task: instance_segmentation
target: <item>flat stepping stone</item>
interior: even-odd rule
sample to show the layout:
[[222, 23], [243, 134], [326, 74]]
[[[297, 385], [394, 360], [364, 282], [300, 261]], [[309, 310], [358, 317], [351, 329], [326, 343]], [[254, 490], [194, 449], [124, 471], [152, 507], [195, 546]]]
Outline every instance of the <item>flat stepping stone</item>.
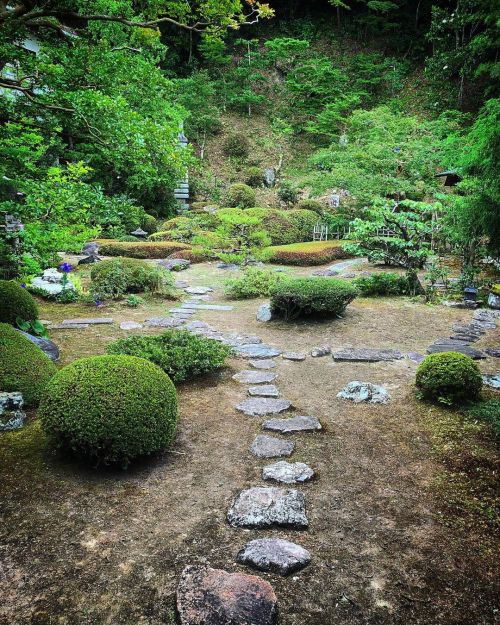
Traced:
[[181, 289], [185, 289], [189, 287], [189, 282], [188, 282], [184, 280], [176, 280], [174, 284], [175, 287]]
[[64, 323], [62, 324], [55, 324], [50, 326], [50, 331], [65, 330], [77, 330], [87, 328], [90, 326], [87, 324], [78, 324], [68, 323]]
[[315, 474], [312, 468], [304, 463], [290, 463], [286, 461], [279, 461], [275, 463], [264, 467], [262, 473], [262, 478], [265, 480], [270, 480], [288, 484], [301, 483], [307, 482], [313, 478]]
[[279, 389], [274, 385], [269, 385], [265, 384], [258, 386], [250, 387], [248, 390], [248, 394], [253, 397], [264, 397], [277, 398], [280, 396]]
[[483, 380], [483, 383], [487, 386], [494, 389], [500, 389], [500, 375], [487, 374], [482, 376]]
[[224, 305], [208, 304], [184, 303], [181, 308], [185, 310], [191, 309], [189, 310], [200, 310], [221, 311], [231, 311], [235, 308], [232, 306]]
[[277, 438], [264, 435], [258, 435], [255, 439], [250, 447], [251, 453], [258, 458], [267, 458], [286, 457], [290, 456], [293, 452], [295, 445], [292, 441]]
[[276, 625], [278, 616], [277, 598], [272, 587], [268, 582], [257, 576], [238, 573], [230, 573], [223, 570], [200, 566], [188, 566], [182, 571], [176, 594], [176, 604], [180, 625]]
[[358, 403], [365, 402], [379, 404], [385, 404], [390, 398], [390, 396], [386, 389], [382, 386], [366, 382], [352, 381], [343, 388], [337, 395], [338, 398], [349, 400]]
[[407, 358], [412, 361], [418, 364], [419, 364], [424, 360], [425, 356], [422, 354], [414, 352], [411, 352], [407, 354]]
[[292, 489], [283, 489], [275, 487], [255, 487], [241, 492], [234, 501], [227, 514], [227, 519], [230, 525], [234, 527], [254, 528], [283, 527], [289, 527], [295, 529], [303, 529], [308, 527], [305, 506], [305, 497], [302, 492]]
[[311, 354], [312, 357], [315, 358], [323, 357], [331, 354], [331, 348], [328, 344], [323, 346], [319, 346], [312, 349]]
[[490, 356], [500, 358], [500, 348], [487, 348], [483, 351]]
[[172, 317], [155, 317], [149, 319], [145, 321], [144, 326], [147, 327], [157, 327], [162, 328], [177, 327], [183, 324], [183, 319], [176, 319]]
[[249, 363], [253, 368], [260, 370], [265, 370], [272, 369], [276, 367], [276, 363], [274, 360], [268, 359], [264, 359], [262, 360], [250, 360]]
[[294, 361], [304, 361], [306, 357], [306, 354], [298, 352], [286, 352], [282, 354], [282, 358], [287, 360]]
[[189, 317], [195, 314], [195, 310], [186, 309], [182, 308], [171, 308], [173, 309], [169, 309], [169, 312], [176, 315], [187, 317]]
[[302, 569], [310, 563], [311, 559], [310, 553], [302, 547], [294, 543], [282, 539], [272, 538], [266, 538], [249, 541], [237, 555], [236, 559], [238, 563], [249, 565], [259, 570], [270, 572], [285, 576], [298, 571]]
[[272, 347], [264, 344], [244, 344], [238, 346], [236, 350], [236, 354], [241, 357], [249, 358], [254, 359], [266, 359], [273, 358], [279, 356], [282, 352], [277, 348]]
[[333, 353], [333, 359], [336, 361], [367, 362], [389, 361], [402, 359], [403, 355], [400, 351], [391, 349], [384, 349], [362, 348], [357, 349], [347, 348]]
[[232, 379], [240, 383], [245, 384], [267, 384], [272, 382], [276, 379], [277, 375], [274, 373], [266, 371], [252, 370], [244, 370], [234, 375]]
[[441, 343], [430, 345], [427, 351], [428, 354], [448, 352], [456, 352], [461, 353], [470, 357], [477, 360], [482, 359], [486, 357], [484, 353], [480, 351], [465, 344]]
[[251, 398], [244, 401], [237, 405], [236, 409], [248, 416], [263, 416], [281, 413], [291, 408], [292, 405], [290, 401], [282, 399], [264, 398]]
[[77, 318], [75, 319], [71, 319], [63, 320], [62, 325], [70, 324], [73, 325], [108, 325], [113, 323], [113, 318]]
[[187, 294], [194, 295], [204, 295], [214, 291], [213, 290], [213, 289], [209, 287], [185, 287], [184, 289]]
[[125, 330], [130, 330], [141, 329], [143, 328], [143, 324], [133, 321], [125, 321], [120, 323], [120, 329]]
[[316, 417], [306, 416], [295, 416], [287, 419], [271, 419], [264, 422], [263, 427], [264, 429], [282, 433], [285, 434], [290, 433], [319, 431], [322, 430], [321, 424]]

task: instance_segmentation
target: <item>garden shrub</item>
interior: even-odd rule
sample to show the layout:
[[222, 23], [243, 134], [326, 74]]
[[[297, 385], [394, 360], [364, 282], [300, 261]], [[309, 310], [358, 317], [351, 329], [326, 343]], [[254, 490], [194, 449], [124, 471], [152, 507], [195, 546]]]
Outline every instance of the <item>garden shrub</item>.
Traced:
[[297, 201], [297, 192], [291, 184], [287, 181], [282, 181], [278, 189], [278, 197], [283, 203], [288, 204], [295, 204]]
[[0, 323], [8, 323], [12, 325], [16, 325], [16, 319], [19, 318], [24, 321], [35, 321], [38, 317], [38, 307], [36, 301], [27, 290], [14, 281], [0, 280]]
[[251, 187], [258, 187], [262, 186], [263, 182], [263, 172], [259, 167], [253, 166], [247, 169], [245, 173], [245, 183]]
[[26, 406], [30, 407], [38, 404], [42, 393], [50, 380], [57, 370], [55, 365], [41, 349], [8, 324], [0, 323], [0, 390], [7, 392], [18, 392], [22, 393]]
[[318, 215], [312, 211], [301, 209], [293, 209], [284, 212], [286, 218], [290, 224], [289, 236], [291, 240], [286, 243], [307, 242], [311, 242], [313, 235], [314, 227], [318, 221]]
[[357, 292], [354, 286], [347, 282], [339, 280], [323, 278], [288, 278], [274, 285], [271, 290], [271, 309], [274, 314], [288, 320], [303, 316], [337, 317], [343, 314], [347, 306], [356, 296]]
[[286, 278], [281, 274], [271, 270], [254, 267], [249, 267], [242, 272], [237, 278], [228, 279], [225, 283], [225, 294], [232, 299], [246, 299], [262, 297], [266, 297], [270, 295], [271, 288], [280, 281]]
[[201, 248], [194, 248], [190, 249], [184, 250], [171, 254], [168, 258], [173, 259], [181, 259], [188, 260], [192, 263], [199, 263], [204, 262], [208, 259]]
[[325, 241], [321, 242], [310, 242], [268, 247], [266, 251], [269, 256], [270, 262], [280, 264], [306, 266], [325, 264], [334, 260], [349, 258], [350, 254], [344, 250], [340, 241]]
[[380, 273], [375, 273], [368, 277], [360, 277], [353, 281], [361, 295], [368, 296], [406, 295], [410, 293], [409, 283], [407, 277], [395, 273], [384, 272]]
[[322, 203], [316, 200], [310, 199], [305, 199], [298, 202], [298, 209], [307, 210], [314, 212], [320, 215], [326, 210]]
[[160, 335], [154, 336], [132, 336], [115, 342], [109, 345], [106, 351], [110, 354], [123, 354], [143, 358], [157, 365], [169, 375], [174, 382], [181, 382], [191, 378], [211, 372], [223, 366], [227, 357], [231, 354], [231, 348], [215, 340], [195, 335], [183, 330], [170, 330]]
[[160, 368], [144, 359], [128, 356], [113, 356], [108, 355], [79, 359], [59, 371], [54, 377], [46, 389], [40, 405], [39, 414], [44, 431], [57, 446], [96, 463], [119, 463], [125, 467], [135, 458], [162, 450], [173, 441], [177, 419], [177, 400], [175, 387], [169, 377]]
[[189, 245], [179, 242], [165, 242], [161, 241], [157, 242], [142, 241], [136, 242], [125, 242], [100, 240], [100, 255], [105, 256], [121, 256], [140, 259], [162, 259], [177, 251], [190, 249]]
[[419, 366], [416, 373], [416, 386], [424, 398], [451, 405], [474, 400], [479, 396], [482, 386], [482, 377], [478, 365], [468, 356], [453, 352], [445, 352], [428, 355]]
[[175, 234], [175, 230], [170, 230], [168, 231], [159, 231], [152, 234], [148, 237], [148, 241], [158, 242], [159, 241], [175, 241], [176, 239]]
[[229, 157], [234, 157], [243, 158], [247, 157], [250, 151], [250, 144], [248, 138], [244, 135], [240, 133], [235, 133], [227, 137], [224, 142], [223, 147], [224, 154]]
[[127, 258], [118, 258], [102, 261], [91, 269], [92, 293], [100, 299], [105, 299], [109, 298], [116, 299], [123, 297], [126, 293], [136, 293], [147, 292], [168, 295], [173, 291], [173, 279], [171, 273], [163, 267], [151, 265], [140, 260]]
[[142, 229], [150, 235], [156, 232], [158, 228], [158, 224], [156, 218], [152, 215], [145, 213], [142, 218], [140, 226]]
[[318, 220], [318, 215], [310, 211], [294, 209], [292, 210], [283, 210], [259, 208], [248, 208], [245, 213], [261, 220], [262, 225], [262, 229], [266, 231], [271, 239], [272, 245], [284, 245], [299, 242], [310, 241], [312, 237], [314, 226]]
[[249, 208], [255, 206], [256, 200], [256, 194], [254, 189], [247, 185], [242, 183], [237, 183], [230, 186], [227, 192], [226, 199], [226, 205], [230, 208]]

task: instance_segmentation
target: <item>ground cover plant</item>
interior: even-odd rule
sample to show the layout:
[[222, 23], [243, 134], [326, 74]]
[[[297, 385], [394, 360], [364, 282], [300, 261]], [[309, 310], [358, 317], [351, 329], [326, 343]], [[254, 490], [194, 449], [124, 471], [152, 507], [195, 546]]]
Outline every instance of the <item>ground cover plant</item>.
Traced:
[[139, 293], [146, 292], [151, 294], [172, 295], [173, 291], [173, 279], [171, 273], [166, 269], [160, 266], [154, 266], [141, 260], [126, 258], [118, 258], [100, 262], [91, 269], [91, 287], [92, 293], [98, 300], [123, 298], [128, 293]]

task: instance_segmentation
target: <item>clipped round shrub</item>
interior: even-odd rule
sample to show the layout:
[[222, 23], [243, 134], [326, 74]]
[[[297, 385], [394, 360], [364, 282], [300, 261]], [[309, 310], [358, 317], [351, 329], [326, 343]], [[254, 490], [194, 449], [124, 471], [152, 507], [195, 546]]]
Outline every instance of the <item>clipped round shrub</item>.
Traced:
[[418, 367], [416, 374], [416, 386], [424, 398], [451, 405], [464, 403], [475, 399], [479, 396], [482, 386], [482, 377], [478, 366], [473, 359], [463, 354], [455, 352], [442, 352], [427, 356]]
[[310, 199], [305, 199], [298, 202], [298, 209], [301, 209], [316, 212], [314, 213], [322, 214], [325, 209], [322, 203], [316, 200]]
[[145, 213], [142, 218], [140, 226], [142, 229], [150, 235], [156, 232], [158, 228], [157, 219], [152, 215]]
[[272, 288], [276, 283], [285, 279], [284, 275], [268, 269], [262, 269], [258, 267], [248, 267], [235, 278], [228, 279], [225, 283], [225, 295], [232, 299], [246, 299], [264, 297], [269, 296]]
[[244, 135], [240, 133], [235, 133], [227, 137], [224, 142], [223, 147], [224, 154], [229, 157], [235, 157], [244, 158], [248, 156], [250, 151], [250, 146], [248, 138]]
[[227, 208], [249, 208], [255, 206], [256, 200], [256, 191], [247, 185], [242, 183], [237, 183], [230, 186], [227, 192], [226, 199]]
[[36, 302], [29, 292], [14, 281], [0, 280], [0, 322], [8, 323], [14, 325], [18, 317], [24, 321], [35, 321], [38, 317], [38, 307]]
[[46, 386], [57, 370], [55, 365], [41, 349], [8, 324], [0, 323], [0, 390], [7, 392], [18, 392], [22, 393], [25, 403], [28, 407], [37, 405]]
[[59, 371], [47, 387], [40, 404], [39, 415], [44, 431], [57, 446], [97, 463], [119, 463], [126, 466], [135, 458], [162, 450], [174, 440], [178, 412], [176, 391], [172, 381], [160, 368], [144, 359], [128, 356], [111, 356], [107, 355], [79, 359]]
[[285, 180], [281, 182], [281, 183], [278, 189], [278, 197], [283, 203], [288, 204], [295, 204], [297, 201], [297, 192], [290, 182]]
[[127, 258], [118, 258], [102, 261], [91, 269], [92, 293], [102, 299], [118, 299], [129, 293], [135, 293], [148, 292], [168, 295], [173, 286], [173, 279], [169, 271], [161, 267], [152, 265], [140, 260]]
[[263, 182], [263, 173], [261, 169], [256, 166], [252, 166], [247, 169], [245, 173], [245, 183], [252, 187], [258, 187], [262, 186]]

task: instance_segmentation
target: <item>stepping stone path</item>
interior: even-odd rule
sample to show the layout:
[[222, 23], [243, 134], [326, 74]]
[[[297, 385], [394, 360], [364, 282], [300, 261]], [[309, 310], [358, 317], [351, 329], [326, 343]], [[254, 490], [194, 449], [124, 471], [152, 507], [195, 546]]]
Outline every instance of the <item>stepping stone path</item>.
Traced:
[[242, 550], [238, 553], [236, 558], [238, 562], [252, 566], [262, 571], [267, 571], [279, 574], [285, 576], [300, 570], [309, 564], [311, 560], [311, 554], [306, 550], [298, 545], [282, 539], [269, 538], [267, 539], [258, 539], [248, 542]]
[[70, 324], [73, 325], [86, 325], [84, 326], [93, 325], [108, 325], [113, 324], [113, 318], [77, 318], [73, 319], [63, 320], [62, 325]]
[[353, 381], [344, 387], [337, 395], [338, 398], [349, 400], [358, 403], [364, 402], [382, 404], [386, 403], [390, 400], [390, 395], [383, 386], [365, 382]]
[[177, 611], [181, 625], [276, 625], [278, 616], [277, 599], [270, 583], [256, 576], [238, 573], [230, 573], [223, 570], [200, 566], [187, 566], [182, 573], [176, 595]]
[[272, 347], [264, 344], [244, 344], [239, 346], [236, 350], [236, 355], [240, 357], [246, 358], [257, 359], [267, 359], [279, 356], [282, 352], [277, 348]]
[[403, 358], [403, 354], [397, 350], [389, 349], [357, 348], [359, 349], [346, 348], [333, 353], [333, 359], [336, 361], [363, 362], [373, 362], [398, 360]]
[[181, 319], [175, 319], [171, 317], [155, 317], [145, 321], [144, 326], [148, 327], [169, 328], [181, 326], [183, 322]]
[[234, 375], [232, 379], [240, 383], [245, 384], [267, 384], [272, 382], [276, 379], [277, 375], [274, 373], [266, 371], [252, 370], [245, 370]]
[[227, 514], [228, 523], [234, 527], [255, 528], [278, 527], [288, 527], [294, 529], [304, 529], [308, 527], [308, 521], [305, 508], [305, 498], [302, 492], [291, 489], [283, 489], [275, 487], [255, 487], [241, 492], [234, 501]]
[[282, 354], [282, 358], [286, 360], [295, 361], [304, 361], [306, 357], [306, 354], [297, 352], [287, 352]]
[[205, 287], [201, 286], [202, 287], [188, 287], [184, 288], [184, 289], [187, 294], [194, 295], [204, 295], [214, 291], [213, 290], [213, 289], [209, 287]]
[[311, 480], [315, 475], [313, 470], [306, 463], [290, 463], [286, 461], [279, 461], [271, 465], [264, 467], [262, 473], [263, 480], [272, 480], [287, 484], [302, 483]]
[[120, 323], [120, 329], [125, 330], [143, 329], [143, 324], [133, 321], [126, 321]]
[[251, 398], [244, 401], [237, 405], [236, 409], [248, 416], [263, 416], [281, 413], [291, 408], [292, 405], [290, 401], [282, 399], [264, 398]]
[[320, 346], [312, 349], [311, 354], [312, 357], [315, 358], [323, 357], [331, 354], [331, 348], [328, 344], [324, 346]]
[[253, 386], [248, 389], [248, 394], [253, 397], [261, 397], [278, 398], [280, 395], [278, 388], [274, 385], [262, 385], [258, 386]]
[[321, 424], [316, 417], [306, 416], [295, 416], [291, 418], [281, 419], [276, 418], [265, 421], [263, 425], [263, 429], [279, 432], [284, 434], [302, 432], [313, 432], [322, 430]]
[[258, 435], [255, 439], [250, 448], [251, 453], [258, 458], [270, 458], [290, 456], [294, 450], [295, 444], [291, 441], [280, 439], [264, 435]]
[[272, 369], [276, 367], [276, 364], [274, 360], [266, 359], [262, 359], [264, 360], [250, 360], [249, 363], [253, 368], [261, 370], [265, 370]]

